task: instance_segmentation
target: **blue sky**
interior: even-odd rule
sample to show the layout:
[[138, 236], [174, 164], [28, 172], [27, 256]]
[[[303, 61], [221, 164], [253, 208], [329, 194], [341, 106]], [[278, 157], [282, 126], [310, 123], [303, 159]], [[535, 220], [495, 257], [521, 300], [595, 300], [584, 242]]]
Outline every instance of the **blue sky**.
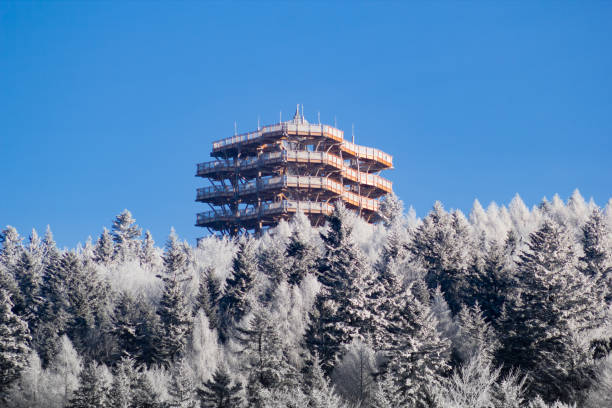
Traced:
[[175, 2], [0, 2], [0, 225], [12, 224], [24, 235], [50, 224], [60, 245], [70, 247], [92, 235], [94, 239], [124, 207], [130, 209], [141, 226], [151, 230], [158, 243], [163, 243], [171, 226], [192, 243], [205, 231], [194, 227], [195, 213], [207, 207], [194, 201], [196, 188], [206, 183], [194, 177], [196, 163], [209, 160], [211, 142], [233, 134], [235, 120], [241, 133], [256, 128], [258, 115], [263, 124], [289, 118], [297, 103], [304, 103], [306, 118], [332, 124], [335, 117], [348, 136], [354, 123], [357, 143], [378, 147], [394, 156], [395, 170], [387, 172], [398, 195], [422, 217], [438, 199], [448, 208], [470, 209], [474, 200], [506, 204], [518, 192], [529, 206], [558, 192], [565, 200], [575, 188], [603, 206], [612, 194], [612, 2], [387, 2], [381, 3], [303, 2], [298, 4], [249, 2], [229, 3]]

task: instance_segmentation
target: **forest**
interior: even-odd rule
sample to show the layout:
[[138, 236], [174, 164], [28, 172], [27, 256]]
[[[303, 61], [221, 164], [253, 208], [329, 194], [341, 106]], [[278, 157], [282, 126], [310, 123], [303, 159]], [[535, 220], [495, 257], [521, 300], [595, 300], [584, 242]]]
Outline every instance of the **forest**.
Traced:
[[565, 202], [557, 196], [529, 209], [518, 195], [505, 207], [492, 203], [485, 210], [477, 200], [468, 216], [457, 210], [447, 210], [438, 201], [422, 219], [392, 194], [381, 202], [381, 221], [370, 225], [338, 202], [323, 227], [313, 227], [302, 213], [258, 235], [205, 236], [194, 247], [171, 231], [160, 247], [148, 231], [143, 232], [127, 209], [118, 215], [94, 238], [75, 248], [57, 248], [51, 229], [40, 235], [34, 230], [23, 236], [9, 225], [0, 234], [0, 406], [15, 408], [147, 407], [364, 408], [525, 408], [612, 407], [612, 200], [603, 208], [576, 192]]

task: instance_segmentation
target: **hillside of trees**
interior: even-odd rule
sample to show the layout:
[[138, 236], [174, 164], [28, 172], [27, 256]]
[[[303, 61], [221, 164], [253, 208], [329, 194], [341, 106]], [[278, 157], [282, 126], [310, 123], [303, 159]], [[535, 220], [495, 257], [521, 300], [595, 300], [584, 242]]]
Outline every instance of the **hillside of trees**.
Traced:
[[382, 221], [372, 226], [338, 203], [324, 227], [315, 228], [300, 214], [257, 237], [204, 237], [194, 248], [171, 232], [162, 248], [156, 245], [149, 231], [144, 233], [126, 209], [97, 238], [73, 249], [58, 249], [50, 229], [41, 237], [34, 230], [25, 238], [9, 225], [0, 234], [0, 406], [31, 408], [96, 407], [129, 408], [165, 407], [348, 408], [481, 408], [612, 407], [612, 199], [604, 209], [584, 200], [577, 191], [565, 203], [557, 196], [529, 210], [517, 195], [507, 207], [492, 204], [485, 210], [477, 201], [468, 217], [459, 211], [447, 211], [439, 203], [421, 220], [395, 196], [388, 196], [382, 206]]

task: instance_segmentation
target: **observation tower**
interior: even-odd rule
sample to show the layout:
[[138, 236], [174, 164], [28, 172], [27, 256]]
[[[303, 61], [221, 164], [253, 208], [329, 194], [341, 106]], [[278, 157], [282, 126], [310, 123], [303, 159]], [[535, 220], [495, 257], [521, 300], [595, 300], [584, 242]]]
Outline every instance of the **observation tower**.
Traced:
[[326, 215], [332, 212], [334, 200], [342, 200], [348, 208], [358, 212], [367, 222], [375, 222], [380, 198], [392, 191], [392, 183], [378, 174], [383, 170], [392, 168], [392, 156], [374, 148], [357, 145], [344, 139], [343, 131], [328, 125], [308, 123], [300, 112], [299, 105], [292, 120], [262, 127], [255, 131], [231, 137], [214, 142], [211, 155], [215, 160], [197, 164], [196, 176], [208, 179], [210, 186], [197, 189], [196, 201], [209, 204], [211, 210], [197, 214], [196, 226], [205, 227], [210, 230], [234, 235], [242, 231], [260, 231], [266, 227], [275, 225], [282, 219], [287, 219], [301, 210], [315, 226], [323, 223]]

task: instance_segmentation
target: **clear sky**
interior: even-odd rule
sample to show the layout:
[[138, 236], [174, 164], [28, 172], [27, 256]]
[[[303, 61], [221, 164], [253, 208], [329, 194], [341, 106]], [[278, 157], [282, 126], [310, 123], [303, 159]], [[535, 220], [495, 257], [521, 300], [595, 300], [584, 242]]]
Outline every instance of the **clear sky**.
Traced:
[[92, 235], [94, 239], [126, 207], [161, 245], [172, 226], [191, 243], [206, 231], [194, 227], [195, 214], [207, 207], [194, 201], [196, 188], [206, 183], [194, 177], [196, 162], [208, 161], [212, 141], [233, 135], [235, 120], [241, 133], [256, 128], [258, 115], [262, 124], [289, 119], [297, 103], [304, 104], [306, 118], [334, 125], [334, 118], [348, 136], [354, 123], [357, 143], [377, 147], [393, 155], [396, 169], [386, 172], [401, 199], [423, 217], [437, 199], [448, 207], [469, 211], [476, 197], [485, 205], [492, 201], [506, 205], [517, 192], [529, 206], [557, 193], [566, 200], [575, 188], [604, 206], [612, 193], [612, 2], [489, 2], [390, 2], [380, 3], [304, 2], [294, 6], [287, 3], [123, 2], [0, 2], [0, 225], [13, 224], [25, 237], [33, 226], [41, 232], [49, 223], [60, 245], [71, 247]]

